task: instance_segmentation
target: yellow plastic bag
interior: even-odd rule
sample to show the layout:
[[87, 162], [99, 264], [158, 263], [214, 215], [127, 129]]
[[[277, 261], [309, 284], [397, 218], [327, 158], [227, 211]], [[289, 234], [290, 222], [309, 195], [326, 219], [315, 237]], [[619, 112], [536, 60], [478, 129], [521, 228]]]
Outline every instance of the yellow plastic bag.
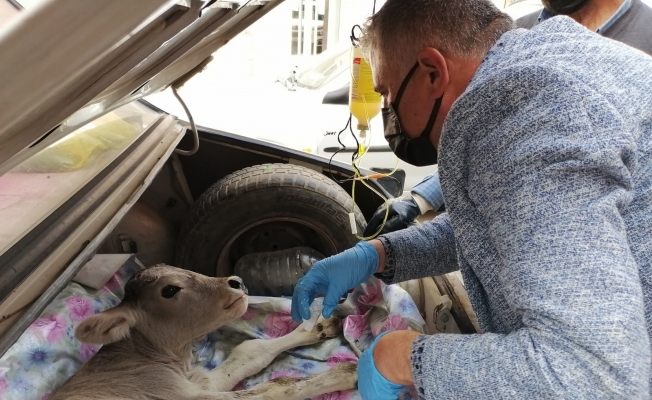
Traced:
[[19, 165], [14, 171], [19, 172], [45, 173], [68, 172], [79, 170], [83, 168], [103, 154], [111, 150], [124, 148], [135, 138], [139, 131], [134, 125], [121, 119], [116, 119], [88, 129], [83, 128], [65, 137]]

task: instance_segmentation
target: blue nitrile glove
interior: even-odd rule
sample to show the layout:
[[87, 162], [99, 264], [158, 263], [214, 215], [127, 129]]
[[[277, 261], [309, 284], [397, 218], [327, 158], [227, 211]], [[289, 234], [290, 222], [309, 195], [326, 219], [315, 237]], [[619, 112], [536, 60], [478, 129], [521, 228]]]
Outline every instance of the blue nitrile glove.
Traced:
[[392, 232], [406, 228], [412, 224], [417, 217], [421, 215], [421, 210], [411, 194], [390, 200], [385, 204], [379, 206], [368, 223], [363, 233], [364, 237], [370, 237], [376, 233], [385, 219], [387, 206], [389, 210], [387, 216], [387, 220], [380, 234]]
[[378, 340], [390, 331], [383, 333], [376, 338], [368, 349], [361, 354], [358, 363], [358, 389], [361, 396], [364, 400], [393, 400], [397, 399], [400, 393], [405, 387], [391, 382], [384, 377], [376, 368], [373, 356], [373, 351]]
[[373, 246], [367, 242], [361, 241], [356, 246], [341, 253], [327, 258], [314, 264], [304, 277], [299, 280], [294, 290], [292, 300], [292, 317], [294, 321], [299, 322], [303, 319], [310, 319], [310, 305], [317, 295], [325, 294], [322, 315], [328, 319], [337, 306], [340, 299], [347, 291], [366, 281], [369, 277], [377, 271], [379, 260], [379, 255]]

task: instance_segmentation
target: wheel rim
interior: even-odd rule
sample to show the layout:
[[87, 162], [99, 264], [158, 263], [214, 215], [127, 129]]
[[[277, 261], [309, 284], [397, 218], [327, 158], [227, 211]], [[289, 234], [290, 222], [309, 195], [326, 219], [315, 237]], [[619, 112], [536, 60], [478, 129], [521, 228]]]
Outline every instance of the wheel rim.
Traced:
[[228, 276], [232, 274], [236, 262], [245, 255], [254, 253], [281, 250], [294, 247], [304, 246], [312, 248], [325, 256], [337, 253], [336, 245], [326, 232], [314, 224], [301, 219], [285, 217], [278, 217], [260, 220], [247, 225], [234, 234], [230, 240], [225, 244], [218, 257], [215, 272], [216, 276]]

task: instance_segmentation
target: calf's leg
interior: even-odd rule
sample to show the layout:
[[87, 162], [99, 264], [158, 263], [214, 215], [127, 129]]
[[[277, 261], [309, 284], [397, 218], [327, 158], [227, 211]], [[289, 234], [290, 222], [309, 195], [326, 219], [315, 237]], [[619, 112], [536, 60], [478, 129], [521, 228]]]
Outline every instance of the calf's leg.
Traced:
[[342, 363], [327, 371], [305, 378], [282, 377], [262, 384], [248, 390], [224, 393], [207, 393], [194, 397], [189, 400], [239, 400], [243, 399], [260, 400], [276, 399], [291, 400], [301, 400], [314, 397], [323, 394], [344, 390], [355, 389], [357, 386], [357, 365], [354, 363]]
[[213, 392], [222, 392], [229, 391], [240, 381], [259, 372], [270, 364], [278, 355], [287, 350], [316, 343], [327, 338], [336, 337], [341, 331], [341, 321], [335, 317], [327, 320], [320, 319], [311, 332], [299, 327], [287, 335], [279, 338], [267, 340], [261, 339], [255, 339], [246, 341], [237, 346], [226, 360], [218, 367], [204, 375], [202, 370], [201, 374], [207, 380], [198, 375], [192, 376], [189, 379], [201, 384], [205, 390]]

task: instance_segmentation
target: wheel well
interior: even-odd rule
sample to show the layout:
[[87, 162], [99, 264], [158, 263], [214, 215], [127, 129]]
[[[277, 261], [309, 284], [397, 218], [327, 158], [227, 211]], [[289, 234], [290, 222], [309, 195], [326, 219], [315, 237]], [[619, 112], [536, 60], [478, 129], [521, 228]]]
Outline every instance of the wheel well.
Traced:
[[[139, 206], [125, 216], [124, 220], [100, 248], [99, 253], [110, 253], [131, 252], [135, 253], [148, 264], [163, 263], [173, 264], [175, 257], [174, 251], [170, 252], [185, 221], [189, 216], [192, 204], [184, 190], [179, 175], [186, 181], [190, 194], [195, 201], [212, 185], [229, 174], [252, 166], [264, 164], [296, 162], [308, 168], [320, 170], [323, 175], [332, 180], [327, 161], [318, 160], [313, 163], [308, 159], [278, 146], [258, 142], [244, 143], [242, 138], [222, 141], [223, 137], [207, 137], [203, 134], [198, 153], [190, 157], [178, 156], [180, 169], [176, 168], [171, 158], [138, 201]], [[357, 184], [355, 194], [355, 201], [367, 221], [382, 202], [380, 198], [363, 185]], [[341, 167], [334, 168], [335, 179], [345, 179], [347, 171]], [[335, 180], [347, 193], [351, 194], [351, 182], [340, 183]], [[186, 148], [192, 144], [184, 140], [179, 147]], [[297, 162], [294, 157], [301, 160]]]
[[[285, 149], [279, 150], [279, 146], [271, 144], [267, 145], [257, 141], [253, 141], [257, 146], [248, 146], [244, 148], [241, 141], [239, 146], [229, 142], [212, 139], [204, 132], [201, 139], [199, 150], [194, 156], [180, 158], [184, 174], [193, 197], [197, 198], [214, 183], [229, 174], [247, 167], [269, 163], [286, 163], [294, 161], [290, 152]], [[375, 210], [382, 204], [383, 200], [362, 184], [356, 184], [355, 201], [367, 220], [371, 217]], [[315, 169], [319, 169], [327, 178], [332, 179], [326, 160], [325, 168], [315, 161], [312, 165]], [[342, 183], [336, 181], [350, 196], [352, 185], [350, 181]], [[334, 168], [333, 174], [336, 179], [343, 179], [348, 175]], [[299, 165], [307, 166], [312, 163], [304, 158]], [[185, 148], [185, 138], [180, 147]]]

